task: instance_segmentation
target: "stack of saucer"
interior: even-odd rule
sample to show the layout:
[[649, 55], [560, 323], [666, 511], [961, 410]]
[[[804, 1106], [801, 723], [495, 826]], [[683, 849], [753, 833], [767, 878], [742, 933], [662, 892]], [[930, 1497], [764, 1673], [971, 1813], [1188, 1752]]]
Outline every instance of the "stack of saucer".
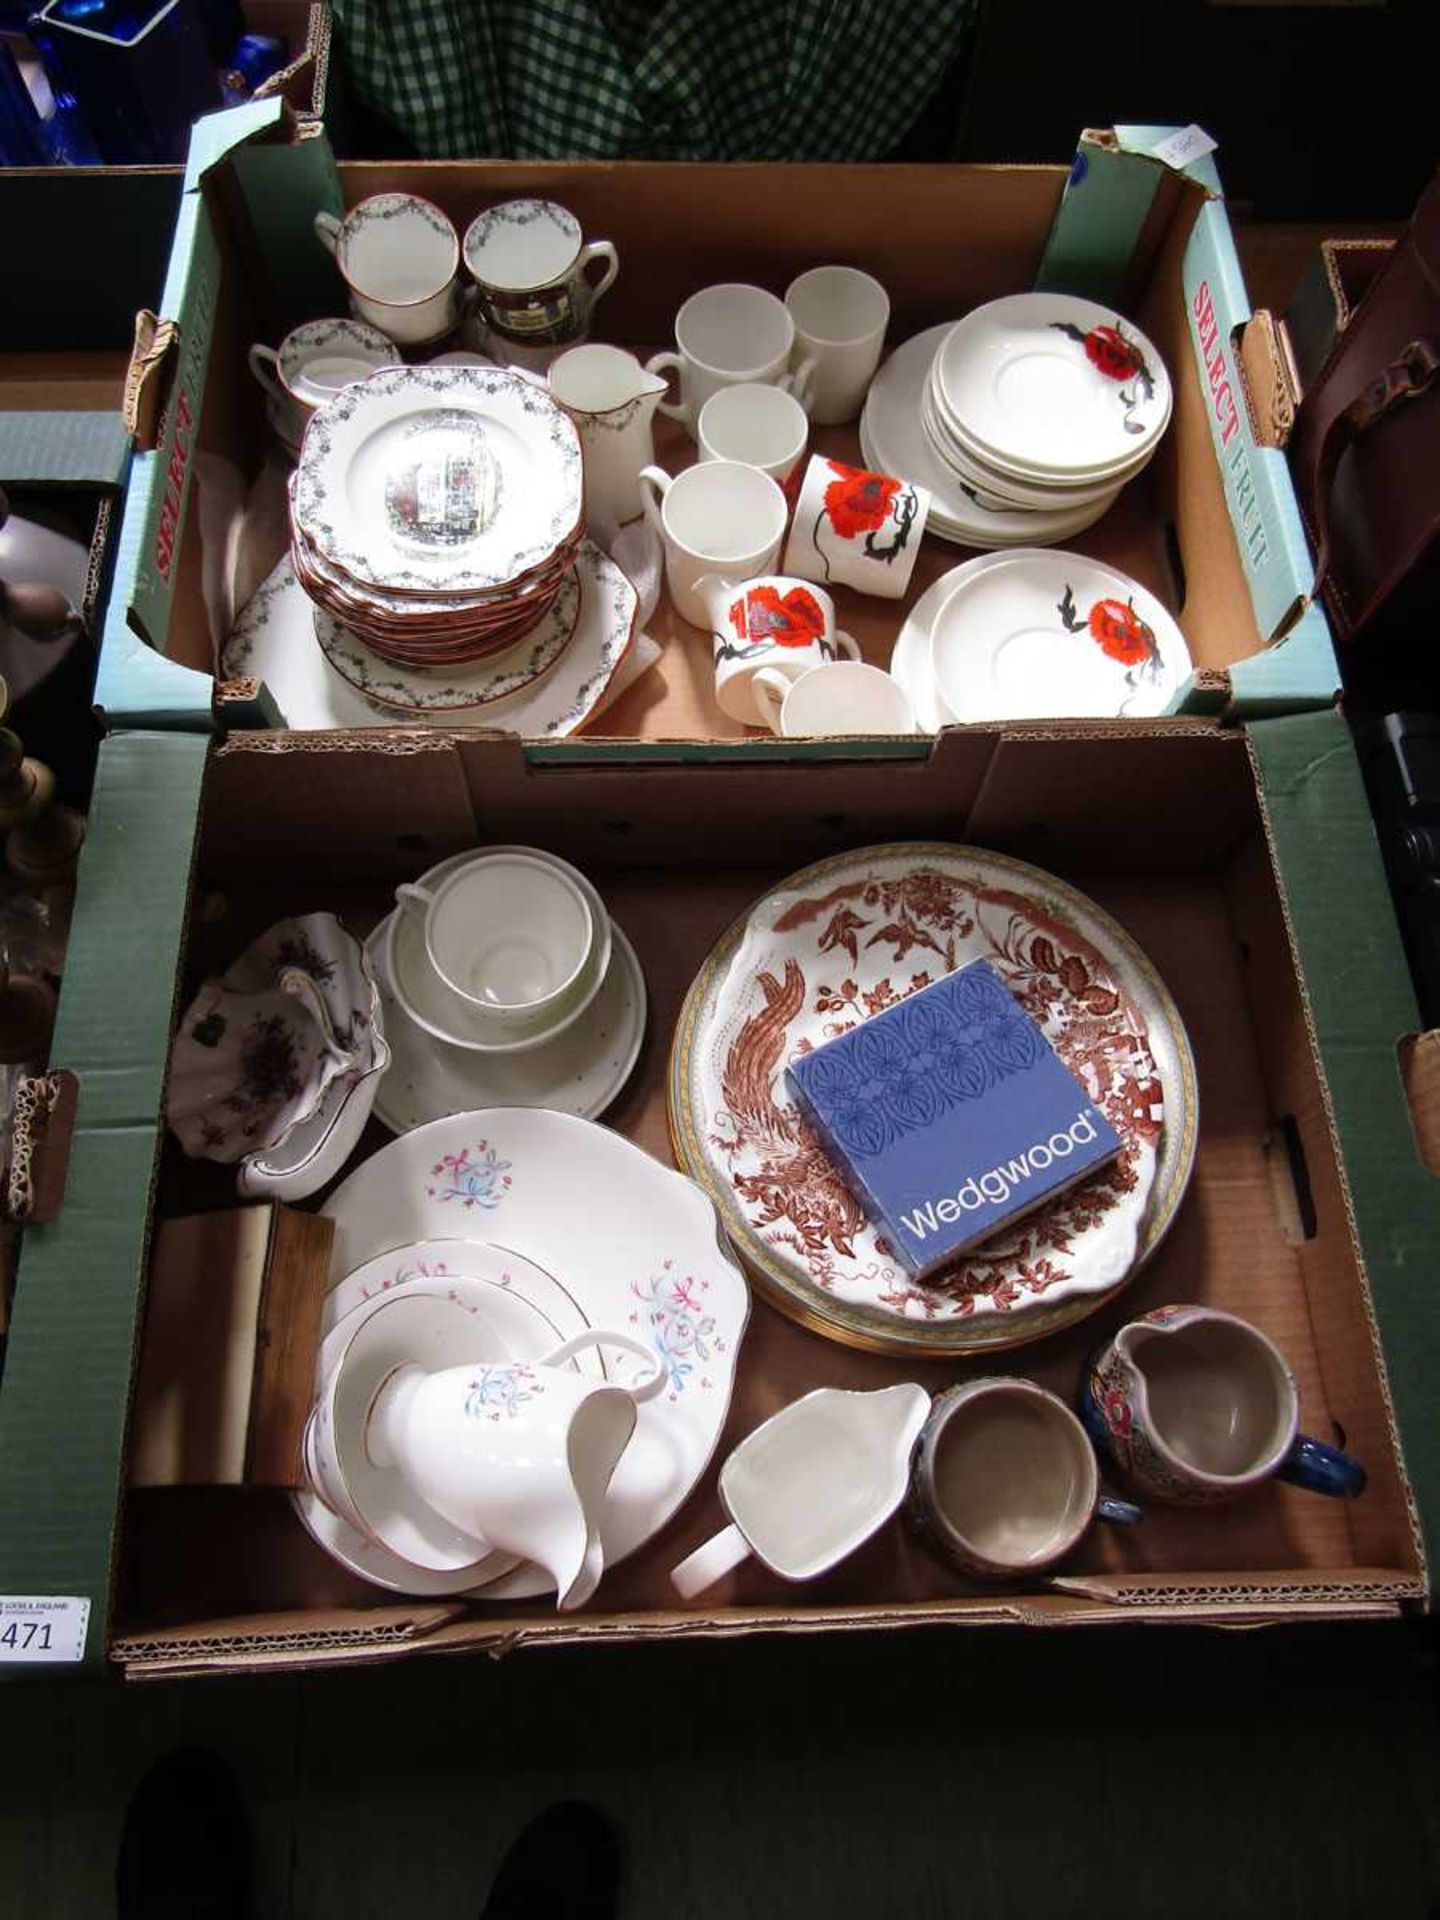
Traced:
[[644, 1035], [646, 984], [633, 948], [590, 881], [570, 864], [536, 847], [494, 846], [453, 857], [397, 891], [397, 907], [374, 931], [366, 945], [379, 981], [394, 1057], [377, 1096], [376, 1115], [398, 1133], [477, 1105], [544, 1107], [593, 1118], [614, 1100], [634, 1067]]
[[296, 576], [312, 600], [375, 657], [406, 669], [451, 668], [513, 648], [544, 620], [572, 573], [582, 532], [582, 455], [575, 425], [541, 388], [514, 372], [486, 366], [390, 367], [350, 386], [317, 410], [307, 426], [291, 488], [292, 554]]
[[1173, 395], [1166, 370], [1150, 340], [1112, 311], [1069, 295], [1030, 293], [992, 301], [955, 324], [930, 329], [898, 349], [872, 387], [861, 428], [862, 447], [870, 464], [914, 479], [933, 491], [929, 526], [944, 537], [982, 548], [1046, 545], [1078, 534], [1105, 513], [1122, 487], [1148, 465], [1169, 420]]

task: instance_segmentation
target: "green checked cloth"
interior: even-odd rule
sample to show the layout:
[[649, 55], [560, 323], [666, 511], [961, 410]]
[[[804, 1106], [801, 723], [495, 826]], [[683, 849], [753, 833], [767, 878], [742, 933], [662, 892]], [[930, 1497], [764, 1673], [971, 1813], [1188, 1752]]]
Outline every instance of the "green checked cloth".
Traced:
[[848, 160], [882, 157], [907, 133], [970, 38], [976, 0], [704, 0], [332, 0], [350, 82], [361, 102], [404, 132], [424, 158], [756, 160]]

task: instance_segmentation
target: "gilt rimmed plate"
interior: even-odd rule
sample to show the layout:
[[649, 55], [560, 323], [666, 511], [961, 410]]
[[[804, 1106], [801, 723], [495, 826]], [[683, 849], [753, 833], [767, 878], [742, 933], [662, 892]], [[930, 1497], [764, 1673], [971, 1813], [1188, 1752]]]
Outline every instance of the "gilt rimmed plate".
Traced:
[[1044, 718], [1139, 718], [1164, 713], [1192, 668], [1184, 634], [1158, 599], [1130, 576], [1080, 554], [1050, 549], [1022, 549], [1004, 555], [984, 570], [954, 583], [931, 626], [929, 650], [933, 682], [943, 717], [967, 723]]
[[[1172, 1223], [1194, 1163], [1197, 1110], [1194, 1064], [1182, 1021], [1167, 989], [1130, 935], [1086, 897], [1050, 874], [982, 848], [904, 842], [841, 855], [789, 877], [732, 925], [709, 956], [686, 997], [670, 1057], [669, 1118], [677, 1159], [708, 1191], [752, 1274], [775, 1305], [806, 1325], [849, 1344], [894, 1353], [953, 1354], [1022, 1344], [1092, 1312], [1123, 1287]], [[888, 1250], [795, 1110], [782, 1078], [787, 1060], [979, 957], [995, 966], [1126, 1141], [1120, 1159], [927, 1281], [916, 1281]]]
[[[664, 1391], [640, 1407], [637, 1425], [608, 1492], [601, 1526], [607, 1568], [654, 1536], [693, 1489], [718, 1443], [730, 1402], [736, 1360], [749, 1312], [749, 1288], [719, 1230], [714, 1208], [701, 1188], [615, 1132], [586, 1120], [537, 1108], [489, 1108], [434, 1122], [393, 1141], [356, 1169], [331, 1196], [322, 1211], [336, 1223], [330, 1272], [342, 1275], [399, 1241], [433, 1240], [473, 1232], [560, 1277], [591, 1325], [630, 1333], [655, 1347], [669, 1375]], [[485, 1599], [521, 1599], [547, 1590], [546, 1575], [527, 1567], [484, 1589]], [[607, 1359], [608, 1374], [623, 1382], [647, 1363], [620, 1353]]]
[[1090, 504], [1049, 515], [1015, 509], [1001, 513], [981, 506], [935, 452], [926, 436], [921, 417], [922, 396], [936, 349], [951, 329], [948, 322], [913, 337], [892, 352], [872, 383], [860, 423], [860, 444], [868, 467], [903, 477], [930, 490], [932, 498], [927, 531], [957, 543], [982, 548], [1039, 544], [1073, 537], [1101, 517], [1111, 502], [1105, 495]]
[[1168, 373], [1153, 343], [1129, 321], [1110, 309], [1068, 294], [1033, 292], [1003, 297], [974, 310], [953, 326], [934, 359], [934, 386], [946, 412], [989, 457], [1048, 474], [1090, 476], [1126, 466], [1161, 437], [1171, 414], [1171, 387]]
[[[220, 670], [223, 677], [263, 679], [292, 730], [409, 725], [445, 725], [449, 716], [424, 714], [400, 718], [373, 705], [332, 668], [314, 637], [314, 605], [296, 579], [292, 559], [287, 553], [243, 609], [222, 652]], [[587, 539], [577, 553], [576, 567], [582, 590], [580, 615], [572, 641], [550, 671], [518, 692], [483, 709], [483, 727], [532, 738], [563, 738], [582, 727], [598, 707], [635, 639], [638, 596], [628, 577], [604, 552]]]
[[336, 567], [373, 587], [426, 594], [475, 592], [511, 582], [543, 562], [578, 531], [582, 517], [582, 459], [578, 432], [570, 418], [539, 385], [501, 368], [423, 367], [388, 368], [348, 387], [314, 413], [306, 428], [292, 494], [294, 516], [306, 538]]
[[316, 639], [334, 671], [376, 705], [423, 717], [482, 708], [520, 692], [550, 670], [570, 643], [578, 624], [582, 594], [578, 573], [572, 569], [549, 608], [515, 645], [471, 663], [413, 668], [379, 656], [332, 615], [317, 606], [314, 621]]

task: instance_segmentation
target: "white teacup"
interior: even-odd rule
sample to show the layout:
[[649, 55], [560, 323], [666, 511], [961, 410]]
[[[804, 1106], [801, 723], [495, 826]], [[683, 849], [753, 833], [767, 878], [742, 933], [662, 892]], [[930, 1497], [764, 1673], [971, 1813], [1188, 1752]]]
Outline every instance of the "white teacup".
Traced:
[[821, 455], [811, 456], [798, 497], [784, 559], [784, 571], [832, 586], [840, 584], [880, 597], [900, 598], [908, 587], [928, 515], [931, 496], [927, 490], [900, 478], [851, 467]]
[[836, 629], [834, 603], [828, 593], [813, 584], [779, 574], [737, 583], [727, 578], [702, 578], [696, 588], [704, 597], [713, 638], [717, 702], [730, 717], [748, 725], [770, 724], [770, 707], [755, 694], [754, 678], [763, 668], [790, 682], [840, 655], [858, 662], [861, 651], [851, 635]]
[[[618, 271], [617, 251], [609, 240], [585, 242], [579, 221], [565, 207], [550, 201], [530, 198], [507, 201], [480, 213], [466, 231], [463, 244], [464, 263], [480, 290], [480, 303], [487, 321], [504, 336], [506, 348], [516, 340], [530, 345], [558, 347], [577, 343], [587, 330], [594, 305], [612, 284]], [[590, 269], [600, 263], [599, 278], [592, 278]]]
[[1051, 1392], [1023, 1378], [997, 1377], [964, 1382], [937, 1397], [915, 1456], [906, 1514], [914, 1528], [945, 1557], [980, 1579], [1031, 1578], [1046, 1572], [1078, 1545], [1096, 1518], [1127, 1524], [1141, 1520], [1140, 1509], [1102, 1492], [1096, 1458], [1079, 1418]]
[[[560, 1610], [575, 1609], [591, 1596], [604, 1568], [599, 1523], [610, 1479], [635, 1429], [638, 1405], [661, 1393], [670, 1376], [654, 1350], [624, 1335], [592, 1329], [558, 1347], [541, 1360], [466, 1364], [430, 1374], [413, 1365], [394, 1371], [375, 1397], [366, 1433], [366, 1449], [376, 1466], [395, 1467], [433, 1510], [479, 1543], [536, 1562], [555, 1579]], [[593, 1346], [619, 1348], [647, 1362], [650, 1370], [632, 1387], [599, 1382], [565, 1367], [574, 1354]]]
[[820, 266], [798, 276], [787, 289], [784, 302], [793, 317], [796, 333], [794, 356], [813, 365], [807, 406], [815, 425], [838, 424], [858, 417], [880, 358], [890, 314], [890, 300], [883, 286], [870, 275], [849, 266]]
[[283, 439], [298, 442], [313, 411], [351, 383], [400, 360], [393, 342], [371, 325], [349, 318], [310, 321], [286, 334], [277, 350], [259, 342], [251, 345], [248, 358], [252, 374], [273, 403], [272, 422]]
[[458, 311], [459, 238], [450, 219], [429, 201], [400, 192], [371, 196], [351, 210], [342, 221], [325, 210], [314, 215], [315, 233], [334, 259], [350, 291], [356, 313], [394, 341], [413, 344], [435, 339], [455, 325]]
[[785, 488], [803, 458], [809, 438], [810, 421], [803, 405], [789, 392], [777, 386], [748, 382], [719, 389], [706, 401], [699, 414], [696, 431], [701, 461], [728, 460], [756, 467]]
[[795, 325], [784, 303], [765, 289], [741, 283], [724, 283], [700, 290], [683, 303], [674, 322], [678, 352], [661, 352], [646, 363], [648, 372], [677, 373], [679, 385], [678, 402], [661, 401], [661, 411], [683, 423], [695, 436], [700, 411], [712, 394], [724, 387], [744, 383], [774, 384], [795, 392], [804, 405], [811, 370], [806, 362], [791, 370]]
[[423, 924], [426, 956], [436, 976], [461, 1013], [478, 1016], [501, 1031], [535, 1026], [550, 1016], [570, 1012], [570, 999], [585, 975], [597, 934], [591, 907], [583, 892], [564, 871], [524, 853], [485, 854], [451, 874], [433, 892], [409, 883], [396, 889], [397, 905]]
[[882, 669], [858, 661], [842, 660], [815, 666], [795, 680], [769, 666], [754, 675], [753, 696], [763, 724], [787, 738], [851, 735], [909, 735], [917, 731], [913, 707], [899, 683]]
[[664, 544], [666, 576], [672, 601], [683, 619], [700, 628], [710, 625], [707, 601], [698, 583], [705, 577], [719, 575], [738, 582], [772, 570], [784, 535], [787, 510], [784, 495], [774, 480], [752, 467], [724, 460], [695, 464], [673, 478], [655, 465], [642, 468], [639, 479], [644, 512]]

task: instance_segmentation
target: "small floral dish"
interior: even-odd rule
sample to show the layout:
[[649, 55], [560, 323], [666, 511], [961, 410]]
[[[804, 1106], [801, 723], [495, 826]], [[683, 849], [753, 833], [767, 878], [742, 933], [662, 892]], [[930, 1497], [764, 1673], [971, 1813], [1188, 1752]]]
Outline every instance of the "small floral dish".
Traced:
[[378, 987], [360, 945], [331, 914], [319, 913], [279, 921], [256, 940], [218, 980], [208, 980], [182, 1021], [172, 1049], [167, 1117], [187, 1154], [239, 1165], [239, 1191], [247, 1197], [303, 1198], [333, 1177], [358, 1141], [390, 1054], [384, 1038]]

